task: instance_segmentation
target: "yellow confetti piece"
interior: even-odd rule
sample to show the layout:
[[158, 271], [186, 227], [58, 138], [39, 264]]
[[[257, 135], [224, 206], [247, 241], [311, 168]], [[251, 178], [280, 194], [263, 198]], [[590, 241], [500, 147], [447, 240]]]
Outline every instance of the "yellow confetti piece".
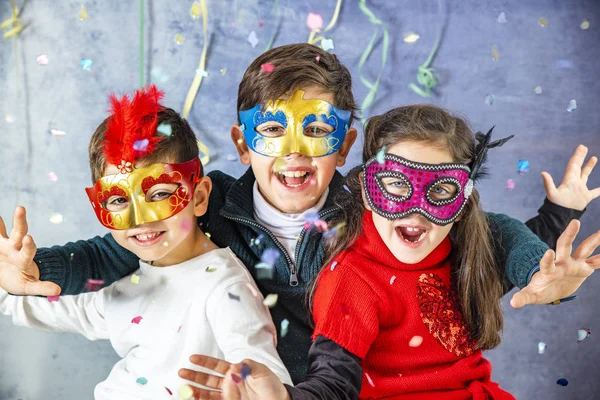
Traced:
[[500, 56], [499, 50], [497, 46], [495, 45], [493, 45], [492, 48], [492, 57], [494, 61], [495, 61], [499, 60]]
[[185, 36], [182, 34], [176, 34], [174, 38], [175, 42], [179, 45], [182, 45], [185, 41]]
[[417, 33], [411, 32], [404, 34], [404, 39], [403, 39], [405, 43], [412, 44], [416, 42], [420, 37]]
[[227, 71], [227, 68], [224, 68], [220, 69], [220, 71], [221, 75], [225, 75]]
[[53, 213], [49, 219], [51, 223], [56, 224], [61, 224], [63, 221], [63, 216], [59, 213]]
[[548, 20], [544, 17], [540, 17], [539, 22], [540, 26], [545, 27], [549, 26], [548, 25]]
[[277, 303], [278, 299], [278, 295], [276, 294], [270, 294], [266, 296], [263, 302], [263, 304], [269, 308], [273, 308]]
[[585, 30], [589, 29], [590, 24], [589, 20], [585, 19], [584, 19], [580, 25], [580, 28], [583, 30]]
[[[3, 35], [5, 39], [18, 35], [23, 28], [23, 25], [19, 18], [19, 14], [20, 14], [19, 10], [16, 6], [14, 0], [11, 0], [12, 16], [1, 23], [0, 28], [2, 30], [9, 29]], [[15, 54], [16, 56], [16, 49]]]
[[211, 234], [208, 232], [205, 233], [205, 234], [208, 239], [212, 238], [211, 237]]
[[190, 15], [192, 19], [196, 20], [200, 18], [201, 16], [201, 4], [197, 1], [193, 3], [190, 10]]
[[180, 386], [178, 390], [179, 397], [183, 400], [188, 400], [192, 399], [194, 394], [193, 390], [189, 385], [185, 384], [181, 386]]
[[88, 19], [88, 12], [86, 8], [82, 5], [80, 11], [78, 15], [78, 17], [80, 21], [84, 21]]
[[140, 277], [138, 275], [134, 274], [132, 274], [131, 277], [131, 282], [134, 284], [139, 284]]
[[168, 242], [164, 242], [163, 245], [163, 246], [168, 247], [169, 243], [168, 245]]

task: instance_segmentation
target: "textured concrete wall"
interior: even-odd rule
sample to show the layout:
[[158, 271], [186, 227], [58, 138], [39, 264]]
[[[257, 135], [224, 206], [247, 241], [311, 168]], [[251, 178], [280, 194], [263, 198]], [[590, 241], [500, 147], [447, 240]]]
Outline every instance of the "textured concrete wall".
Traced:
[[[600, 155], [599, 75], [596, 60], [600, 59], [600, 3], [594, 0], [503, 0], [443, 1], [446, 17], [439, 16], [436, 1], [380, 0], [366, 2], [390, 29], [390, 50], [377, 99], [368, 116], [405, 103], [432, 102], [456, 110], [469, 118], [476, 129], [486, 130], [495, 123], [497, 136], [517, 135], [510, 143], [490, 154], [491, 178], [480, 185], [485, 208], [524, 220], [534, 215], [545, 196], [539, 172], [547, 169], [559, 182], [570, 153], [579, 142], [589, 146], [592, 154]], [[87, 142], [95, 128], [105, 116], [107, 93], [132, 91], [139, 83], [139, 2], [131, 0], [84, 1], [89, 17], [84, 22], [78, 19], [81, 1], [28, 0], [21, 17], [27, 28], [19, 35], [16, 60], [12, 40], [0, 40], [0, 117], [0, 215], [10, 220], [15, 204], [27, 206], [31, 232], [40, 247], [105, 233], [87, 203], [83, 188], [90, 183], [87, 161]], [[494, 378], [519, 398], [566, 399], [596, 398], [600, 392], [596, 368], [600, 350], [595, 334], [577, 345], [577, 330], [585, 326], [595, 331], [600, 320], [597, 294], [600, 289], [600, 276], [592, 276], [580, 291], [578, 300], [556, 307], [537, 306], [515, 311], [504, 301], [506, 319], [503, 344], [487, 354], [494, 364]], [[208, 169], [221, 169], [237, 176], [245, 170], [241, 163], [227, 160], [235, 151], [229, 139], [229, 128], [235, 121], [236, 88], [246, 66], [263, 51], [277, 24], [271, 0], [208, 0], [210, 43], [207, 74], [189, 119], [198, 136], [208, 144], [214, 155]], [[0, 318], [0, 400], [74, 399], [90, 398], [94, 385], [105, 377], [117, 358], [107, 342], [92, 343], [75, 335], [41, 333], [11, 326], [10, 318]], [[166, 91], [165, 104], [180, 110], [200, 57], [203, 41], [200, 21], [190, 19], [191, 0], [146, 0], [146, 73]], [[358, 61], [374, 29], [353, 0], [344, 2], [338, 25], [328, 33], [340, 58], [353, 72], [356, 97], [361, 101], [368, 92], [358, 79]], [[309, 11], [322, 13], [327, 24], [336, 1], [280, 1], [281, 26], [275, 45], [307, 41], [306, 15]], [[437, 26], [445, 19], [448, 25], [433, 65], [439, 70], [440, 82], [435, 96], [425, 100], [406, 88], [415, 78], [417, 66], [426, 59], [435, 40]], [[600, 228], [600, 202], [591, 205], [583, 220], [581, 239]], [[374, 80], [379, 69], [380, 50], [376, 50], [365, 68], [365, 76]], [[518, 159], [530, 160], [530, 173], [521, 177], [516, 173]], [[403, 42], [403, 34], [412, 30], [422, 36], [413, 46]], [[0, 3], [0, 21], [10, 16], [9, 0]], [[350, 155], [349, 166], [359, 163], [360, 141]], [[48, 221], [53, 212], [62, 214], [65, 220], [57, 226]], [[252, 30], [260, 40], [255, 49], [246, 41]], [[590, 186], [600, 186], [600, 169], [590, 178]], [[81, 58], [92, 59], [91, 71], [81, 69]], [[544, 355], [536, 353], [539, 340], [549, 344]], [[46, 53], [49, 64], [41, 67], [35, 59]], [[570, 114], [567, 110], [570, 99], [577, 99], [577, 109]], [[517, 186], [510, 192], [505, 187], [506, 179], [513, 179]], [[584, 17], [592, 23], [587, 31], [579, 28]], [[183, 33], [186, 42], [178, 46], [173, 37]], [[555, 384], [562, 377], [570, 380], [567, 388]], [[66, 132], [64, 137], [51, 136], [52, 128]], [[507, 24], [496, 22], [500, 12], [505, 12]], [[500, 57], [493, 61], [492, 46], [496, 44]], [[495, 97], [494, 105], [485, 104], [488, 93]], [[539, 17], [546, 17], [549, 26], [540, 27]], [[533, 91], [538, 84], [544, 91], [538, 96]], [[55, 182], [48, 178], [52, 171], [59, 179]]]

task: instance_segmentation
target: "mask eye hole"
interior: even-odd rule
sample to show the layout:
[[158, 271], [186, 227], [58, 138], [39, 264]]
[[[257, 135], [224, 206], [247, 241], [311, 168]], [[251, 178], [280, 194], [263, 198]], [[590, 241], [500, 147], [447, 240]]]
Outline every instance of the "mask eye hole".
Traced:
[[266, 137], [274, 138], [283, 136], [286, 134], [286, 130], [283, 125], [275, 121], [270, 121], [259, 125], [255, 128], [256, 132]]
[[440, 206], [452, 203], [457, 199], [461, 192], [461, 186], [459, 181], [454, 178], [441, 178], [429, 184], [427, 190], [427, 198], [430, 203], [437, 206]]
[[407, 177], [398, 172], [390, 171], [380, 171], [375, 174], [374, 179], [384, 197], [392, 201], [401, 202], [410, 198], [413, 193], [413, 188]]
[[106, 210], [112, 212], [118, 212], [124, 210], [129, 206], [129, 202], [127, 196], [116, 195], [111, 196], [102, 203], [102, 207]]
[[174, 183], [170, 184], [160, 183], [162, 184], [157, 184], [153, 186], [147, 190], [145, 198], [146, 202], [156, 202], [168, 199], [170, 197], [176, 192], [180, 185]]

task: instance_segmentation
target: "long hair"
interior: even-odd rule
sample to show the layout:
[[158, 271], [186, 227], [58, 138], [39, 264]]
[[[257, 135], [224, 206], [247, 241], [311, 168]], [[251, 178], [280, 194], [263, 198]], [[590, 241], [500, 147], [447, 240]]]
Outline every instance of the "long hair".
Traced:
[[[500, 299], [503, 295], [502, 274], [500, 267], [496, 264], [493, 252], [492, 239], [487, 218], [481, 207], [478, 191], [473, 190], [459, 221], [455, 222], [450, 233], [453, 247], [452, 256], [452, 277], [454, 287], [457, 292], [463, 316], [473, 338], [481, 349], [492, 349], [500, 344], [499, 333], [503, 326], [503, 317], [500, 305]], [[472, 132], [465, 120], [452, 114], [441, 108], [433, 105], [412, 105], [393, 109], [381, 115], [370, 118], [365, 127], [362, 159], [363, 163], [375, 156], [383, 146], [389, 147], [403, 141], [416, 141], [425, 142], [431, 145], [448, 149], [455, 163], [469, 164], [473, 157], [476, 143]], [[327, 252], [325, 266], [329, 264], [336, 255], [351, 245], [360, 236], [362, 229], [362, 216], [365, 211], [362, 195], [360, 175], [361, 169], [358, 167], [350, 171], [345, 180], [348, 191], [344, 191], [337, 196], [336, 202], [344, 211], [345, 229], [334, 239], [326, 243]], [[309, 291], [309, 304], [312, 304], [317, 278]]]

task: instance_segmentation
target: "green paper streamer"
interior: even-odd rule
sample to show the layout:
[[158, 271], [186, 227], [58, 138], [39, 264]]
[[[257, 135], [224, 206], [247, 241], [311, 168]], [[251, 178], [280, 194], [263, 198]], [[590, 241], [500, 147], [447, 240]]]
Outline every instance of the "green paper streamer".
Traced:
[[145, 85], [144, 62], [144, 11], [145, 9], [144, 4], [144, 0], [140, 0], [140, 87], [143, 87]]
[[[417, 81], [423, 88], [420, 87], [413, 83], [409, 83], [409, 88], [422, 97], [426, 98], [431, 95], [431, 89], [437, 85], [438, 81], [438, 76], [437, 71], [433, 68], [428, 67], [432, 61], [439, 46], [440, 41], [443, 28], [443, 24], [440, 24], [436, 41], [428, 58], [424, 63], [417, 68]], [[442, 1], [438, 0], [439, 13], [441, 16], [442, 10]]]
[[[366, 15], [370, 22], [377, 27], [367, 47], [361, 57], [359, 64], [359, 77], [361, 81], [369, 90], [369, 92], [361, 104], [361, 115], [373, 103], [376, 97], [378, 87], [387, 59], [389, 44], [389, 33], [387, 28], [380, 19], [379, 20], [366, 5], [366, 0], [359, 0], [359, 6], [362, 12]], [[382, 28], [383, 34], [382, 57], [381, 68], [376, 80], [373, 83], [366, 79], [362, 74], [362, 69], [373, 50], [380, 26]]]
[[[278, 33], [280, 28], [281, 22], [281, 18], [277, 18], [277, 24], [274, 32], [272, 36], [265, 49], [265, 52], [271, 49]], [[279, 0], [275, 0], [275, 2], [273, 10], [273, 14], [276, 18], [277, 16], [278, 8], [278, 4]]]

